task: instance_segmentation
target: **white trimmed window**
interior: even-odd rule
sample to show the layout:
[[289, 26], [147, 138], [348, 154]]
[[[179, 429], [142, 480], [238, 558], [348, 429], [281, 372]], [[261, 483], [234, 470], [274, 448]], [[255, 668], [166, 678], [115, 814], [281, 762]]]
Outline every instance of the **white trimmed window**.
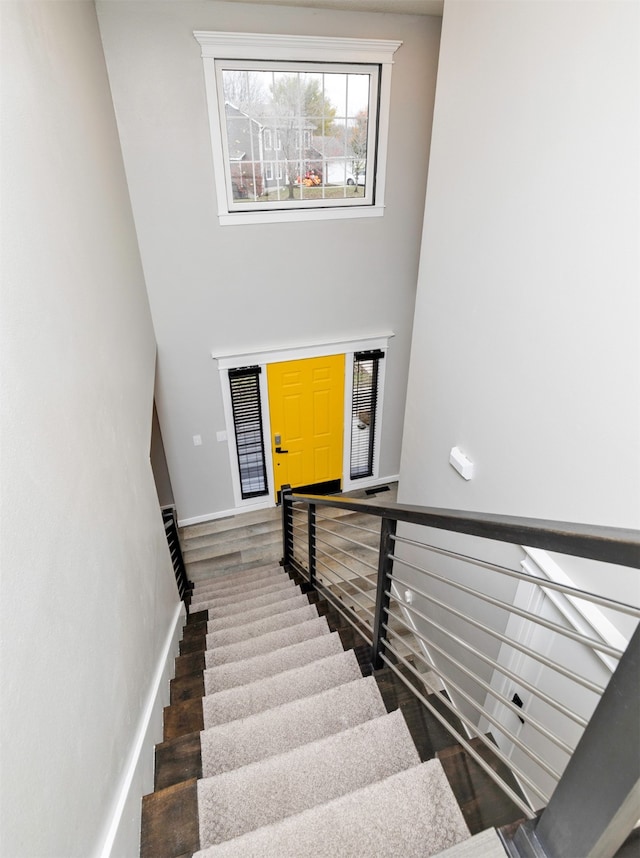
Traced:
[[[202, 49], [210, 125], [219, 220], [222, 225], [260, 222], [379, 216], [383, 214], [391, 71], [394, 53], [402, 43], [378, 40], [203, 32], [194, 33]], [[272, 185], [274, 152], [278, 160], [279, 172], [287, 181], [276, 187]]]

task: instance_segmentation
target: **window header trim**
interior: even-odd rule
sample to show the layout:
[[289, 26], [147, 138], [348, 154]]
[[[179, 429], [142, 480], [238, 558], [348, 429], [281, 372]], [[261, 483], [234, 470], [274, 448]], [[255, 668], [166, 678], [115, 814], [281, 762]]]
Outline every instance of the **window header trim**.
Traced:
[[274, 60], [274, 51], [279, 59], [306, 61], [360, 63], [372, 63], [376, 64], [393, 63], [393, 54], [402, 45], [402, 41], [335, 37], [301, 36], [229, 32], [194, 31], [194, 36], [201, 46], [201, 54], [202, 58], [232, 59]]

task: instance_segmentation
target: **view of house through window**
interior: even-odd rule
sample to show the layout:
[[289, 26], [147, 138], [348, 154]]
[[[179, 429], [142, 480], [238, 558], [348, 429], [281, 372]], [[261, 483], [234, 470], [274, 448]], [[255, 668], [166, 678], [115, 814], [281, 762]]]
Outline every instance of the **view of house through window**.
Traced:
[[373, 205], [378, 68], [374, 65], [300, 64], [247, 63], [221, 60], [216, 63], [220, 105], [224, 105], [222, 136], [229, 210], [237, 211], [257, 209]]

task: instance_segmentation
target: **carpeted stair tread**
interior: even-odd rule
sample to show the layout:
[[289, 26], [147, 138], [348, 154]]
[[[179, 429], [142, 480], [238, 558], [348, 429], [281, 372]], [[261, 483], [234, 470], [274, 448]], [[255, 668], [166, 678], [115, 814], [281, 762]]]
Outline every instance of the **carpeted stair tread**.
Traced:
[[233, 592], [227, 592], [223, 595], [200, 594], [199, 599], [215, 599], [215, 606], [219, 607], [248, 600], [276, 591], [297, 590], [297, 585], [292, 580], [283, 576], [278, 578], [270, 579], [270, 583], [266, 584], [260, 584], [260, 586], [246, 585]]
[[277, 603], [295, 597], [295, 595], [302, 595], [300, 589], [295, 586], [292, 591], [288, 586], [285, 589], [273, 591], [260, 595], [223, 605], [217, 605], [215, 598], [205, 602], [198, 603], [197, 610], [209, 610], [211, 619], [219, 619], [234, 616]]
[[289, 576], [277, 565], [272, 564], [270, 565], [227, 574], [213, 579], [196, 583], [194, 588], [197, 593], [200, 589], [207, 592], [215, 592], [220, 594], [226, 590], [257, 581]]
[[[205, 594], [201, 597], [192, 597], [192, 604], [195, 605], [195, 610], [213, 610], [214, 614], [221, 616], [232, 613], [237, 613], [264, 604], [268, 604], [279, 599], [276, 595], [300, 591], [292, 582], [280, 581], [276, 587], [268, 588], [265, 592], [259, 591], [254, 593], [249, 590], [245, 590], [238, 594], [233, 594], [233, 599], [223, 601], [217, 596]], [[281, 597], [286, 598], [283, 594]]]
[[337, 633], [312, 638], [282, 650], [278, 650], [238, 662], [233, 662], [209, 669], [204, 671], [204, 681], [205, 695], [210, 695], [225, 690], [241, 686], [279, 674], [343, 652], [341, 640]]
[[326, 618], [317, 616], [316, 617], [290, 627], [283, 628], [255, 637], [212, 649], [208, 649], [205, 655], [206, 667], [212, 667], [249, 658], [265, 653], [275, 651], [313, 637], [331, 634]]
[[207, 628], [208, 632], [214, 632], [221, 629], [246, 624], [255, 620], [308, 605], [310, 600], [299, 591], [297, 595], [267, 604], [224, 616], [212, 616], [208, 621]]
[[248, 581], [231, 584], [224, 588], [211, 588], [203, 587], [194, 589], [195, 594], [199, 599], [208, 598], [230, 599], [234, 597], [241, 597], [245, 593], [257, 590], [262, 590], [288, 583], [293, 584], [292, 579], [284, 573], [276, 573], [263, 578], [251, 579]]
[[206, 649], [212, 649], [218, 646], [224, 646], [257, 637], [279, 629], [287, 628], [318, 617], [317, 609], [310, 604], [294, 610], [273, 615], [248, 623], [210, 633], [206, 638]]
[[287, 751], [350, 728], [366, 721], [386, 714], [385, 706], [374, 678], [368, 677], [344, 684], [313, 696], [290, 702], [258, 714], [209, 729], [200, 734], [202, 777], [211, 777]]
[[419, 763], [418, 755], [401, 712], [397, 710], [392, 713], [376, 718], [334, 735], [316, 741], [271, 758], [198, 782], [198, 802], [200, 826], [200, 846], [204, 847], [233, 838], [375, 782]]
[[369, 858], [400, 858], [428, 858], [469, 837], [468, 830], [438, 760], [431, 761], [412, 767], [372, 784], [226, 842], [197, 852], [193, 858], [316, 858], [335, 858], [339, 856], [365, 856]]
[[[353, 651], [343, 651], [331, 656], [321, 658], [301, 667], [296, 668], [244, 685], [220, 691], [202, 698], [203, 729], [258, 713], [290, 701], [313, 695], [332, 687], [352, 681], [362, 676], [358, 663]], [[328, 643], [335, 634], [323, 637]]]

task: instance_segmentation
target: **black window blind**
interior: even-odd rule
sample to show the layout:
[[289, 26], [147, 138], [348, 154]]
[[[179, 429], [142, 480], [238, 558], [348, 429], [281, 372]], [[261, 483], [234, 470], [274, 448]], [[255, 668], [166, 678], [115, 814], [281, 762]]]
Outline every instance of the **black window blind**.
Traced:
[[261, 372], [260, 367], [254, 366], [229, 370], [229, 379], [242, 499], [262, 496], [268, 494], [267, 476], [264, 445], [259, 376]]
[[373, 476], [375, 445], [377, 440], [376, 435], [377, 405], [379, 381], [379, 363], [384, 357], [384, 352], [376, 350], [355, 353], [353, 367], [353, 386], [351, 424], [351, 450], [350, 473], [351, 479], [356, 479]]

